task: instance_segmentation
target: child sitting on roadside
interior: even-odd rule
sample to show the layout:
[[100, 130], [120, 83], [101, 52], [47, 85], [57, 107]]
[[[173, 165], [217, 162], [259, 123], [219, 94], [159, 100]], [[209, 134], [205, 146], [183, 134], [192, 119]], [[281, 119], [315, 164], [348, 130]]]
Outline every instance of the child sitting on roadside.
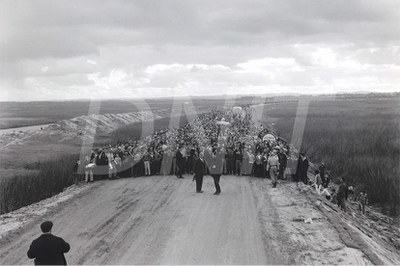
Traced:
[[332, 195], [328, 188], [324, 188], [320, 194], [321, 196], [325, 196], [327, 200], [331, 200]]

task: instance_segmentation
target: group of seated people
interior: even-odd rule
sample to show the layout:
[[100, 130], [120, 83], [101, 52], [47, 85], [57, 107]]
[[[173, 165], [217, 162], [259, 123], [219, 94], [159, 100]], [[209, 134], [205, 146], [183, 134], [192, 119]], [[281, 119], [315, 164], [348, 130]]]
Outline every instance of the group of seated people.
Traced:
[[368, 204], [368, 196], [366, 191], [362, 190], [355, 196], [354, 186], [348, 185], [345, 178], [340, 178], [340, 183], [338, 187], [338, 192], [333, 185], [330, 184], [330, 180], [329, 176], [325, 171], [325, 167], [324, 163], [321, 163], [318, 170], [315, 171], [315, 175], [308, 179], [308, 184], [314, 188], [317, 194], [325, 198], [333, 203], [338, 205], [339, 208], [345, 212], [347, 212], [347, 206], [346, 201], [351, 200], [349, 199], [356, 201], [358, 205], [358, 209], [365, 215], [365, 208]]

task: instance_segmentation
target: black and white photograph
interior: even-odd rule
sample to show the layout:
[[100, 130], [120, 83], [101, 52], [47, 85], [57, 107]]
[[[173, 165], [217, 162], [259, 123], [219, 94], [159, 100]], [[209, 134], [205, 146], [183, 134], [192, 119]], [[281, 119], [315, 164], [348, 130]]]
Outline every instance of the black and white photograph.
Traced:
[[0, 265], [400, 265], [400, 0], [83, 0], [0, 0]]

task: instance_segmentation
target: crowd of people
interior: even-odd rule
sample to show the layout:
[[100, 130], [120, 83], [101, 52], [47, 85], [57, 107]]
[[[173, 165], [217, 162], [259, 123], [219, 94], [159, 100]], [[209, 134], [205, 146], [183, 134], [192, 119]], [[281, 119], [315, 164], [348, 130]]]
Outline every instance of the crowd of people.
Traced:
[[[138, 140], [131, 140], [126, 143], [95, 149], [83, 159], [83, 163], [79, 162], [79, 166], [86, 182], [92, 182], [96, 179], [106, 178], [113, 179], [121, 177], [134, 177], [156, 175], [175, 175], [179, 178], [184, 178], [184, 175], [193, 175], [197, 176], [195, 166], [197, 160], [201, 157], [205, 162], [204, 174], [209, 174], [218, 179], [220, 175], [227, 175], [250, 176], [271, 179], [273, 187], [277, 187], [278, 179], [287, 179], [313, 186], [319, 194], [336, 203], [345, 211], [349, 190], [345, 182], [341, 182], [338, 193], [330, 184], [330, 179], [324, 164], [320, 164], [313, 177], [309, 176], [309, 162], [305, 153], [297, 154], [295, 149], [291, 150], [287, 142], [262, 125], [263, 124], [253, 122], [251, 108], [241, 107], [237, 109], [218, 109], [202, 115], [181, 127], [164, 129]], [[359, 203], [363, 211], [368, 201], [364, 190]], [[220, 192], [219, 185], [216, 181], [216, 192]], [[196, 190], [201, 190], [201, 183]]]
[[174, 174], [181, 179], [186, 174], [193, 174], [194, 161], [199, 157], [200, 152], [203, 152], [206, 163], [211, 159], [213, 153], [222, 159], [222, 174], [246, 175], [258, 177], [267, 177], [272, 173], [273, 178], [278, 177], [283, 178], [287, 163], [287, 157], [289, 153], [289, 146], [280, 137], [273, 141], [263, 141], [262, 136], [269, 131], [261, 126], [256, 126], [251, 120], [251, 113], [244, 110], [240, 114], [226, 108], [225, 110], [214, 110], [209, 113], [201, 115], [196, 119], [182, 127], [162, 130], [138, 140], [132, 140], [126, 143], [95, 149], [85, 157], [80, 165], [81, 173], [85, 173], [85, 182], [92, 182], [96, 179], [107, 177], [111, 179], [122, 177], [133, 177], [153, 175], [169, 175]]
[[[185, 174], [194, 174], [193, 178], [196, 182], [196, 192], [201, 193], [203, 177], [206, 173], [213, 177], [216, 190], [214, 194], [218, 195], [222, 192], [219, 183], [221, 175], [253, 176], [263, 178], [271, 178], [273, 187], [276, 187], [278, 179], [286, 179], [312, 186], [319, 195], [336, 204], [345, 212], [347, 211], [346, 202], [354, 191], [353, 186], [348, 186], [345, 179], [341, 178], [337, 194], [334, 187], [330, 185], [330, 178], [322, 162], [313, 176], [309, 174], [309, 162], [305, 153], [296, 154], [284, 140], [274, 135], [268, 129], [253, 121], [249, 110], [240, 108], [238, 113], [231, 109], [212, 110], [210, 113], [204, 114], [182, 127], [162, 130], [138, 140], [131, 140], [126, 143], [96, 149], [77, 162], [77, 173], [84, 173], [85, 182], [94, 182], [94, 177], [114, 179], [121, 177], [132, 177], [156, 175], [170, 175], [174, 174], [179, 178], [184, 178]], [[51, 230], [53, 225], [51, 221], [45, 221], [41, 226], [43, 234], [32, 243], [27, 254], [29, 258], [35, 259], [35, 264], [66, 264], [64, 253], [69, 252], [70, 246], [63, 239], [52, 235]], [[368, 203], [368, 194], [363, 190], [355, 199], [359, 202], [359, 209], [365, 214], [365, 207]]]

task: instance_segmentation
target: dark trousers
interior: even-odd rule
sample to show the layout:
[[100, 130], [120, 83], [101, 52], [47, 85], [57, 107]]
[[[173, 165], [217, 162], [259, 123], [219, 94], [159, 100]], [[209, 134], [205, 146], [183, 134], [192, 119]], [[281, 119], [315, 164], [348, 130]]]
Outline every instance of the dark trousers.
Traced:
[[177, 177], [181, 178], [183, 173], [184, 173], [184, 161], [182, 160], [177, 160], [177, 174], [176, 172]]
[[345, 197], [338, 197], [338, 205], [341, 209], [342, 210], [345, 212], [347, 212], [346, 203]]
[[233, 174], [234, 172], [234, 166], [235, 162], [234, 161], [232, 158], [228, 158], [226, 161], [227, 170], [227, 174]]
[[221, 191], [219, 183], [221, 175], [210, 175], [213, 177], [216, 190], [216, 193], [221, 193]]
[[203, 175], [195, 175], [196, 185], [196, 192], [200, 192], [202, 189], [203, 179]]
[[254, 176], [257, 177], [262, 177], [263, 173], [262, 174], [263, 170], [263, 165], [261, 164], [254, 164]]
[[236, 175], [240, 175], [241, 173], [241, 162], [240, 160], [236, 160], [235, 163], [235, 173]]
[[284, 176], [285, 168], [282, 166], [279, 167], [279, 171], [278, 178], [280, 179], [284, 179]]
[[359, 210], [362, 211], [363, 214], [365, 214], [365, 204], [361, 203], [359, 205]]

